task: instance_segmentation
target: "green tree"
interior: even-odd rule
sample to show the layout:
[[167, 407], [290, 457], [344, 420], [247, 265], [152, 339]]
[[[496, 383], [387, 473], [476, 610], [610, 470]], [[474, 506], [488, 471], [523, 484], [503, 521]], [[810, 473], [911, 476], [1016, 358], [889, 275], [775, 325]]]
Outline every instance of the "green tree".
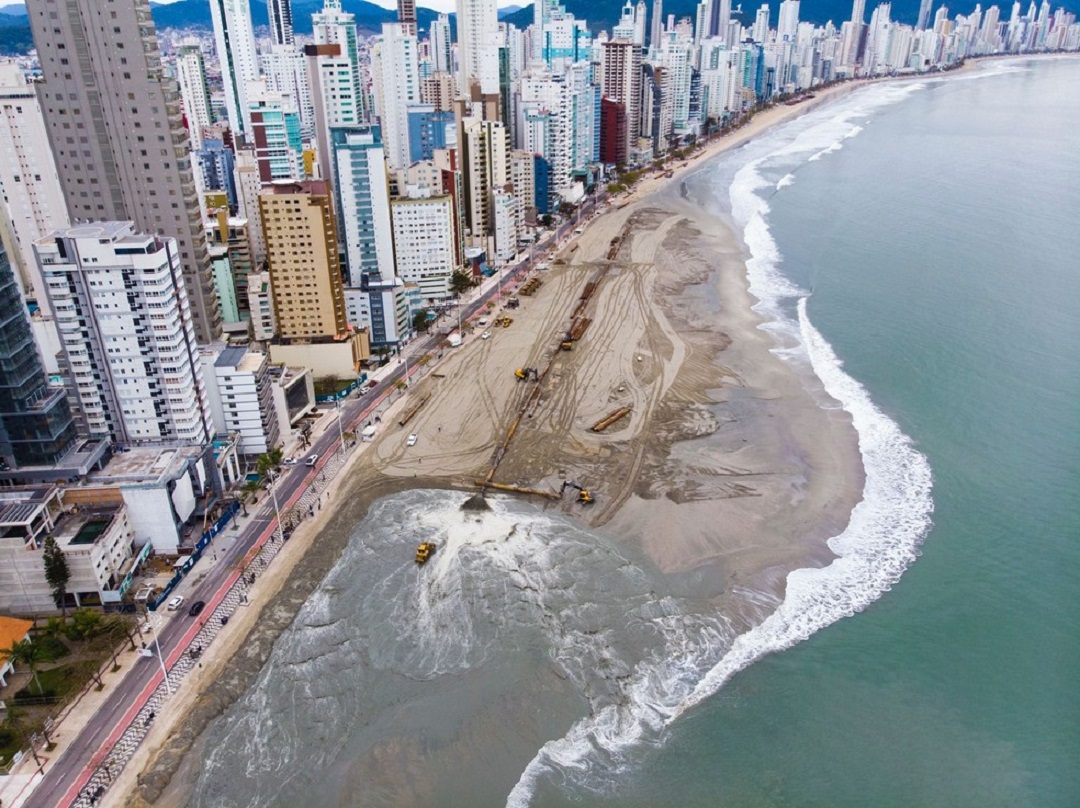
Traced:
[[98, 635], [104, 626], [104, 618], [97, 610], [89, 608], [80, 608], [73, 613], [71, 621], [68, 627], [68, 638], [87, 641]]
[[454, 295], [459, 295], [471, 288], [475, 285], [473, 278], [466, 272], [460, 269], [456, 269], [452, 275], [450, 283], [451, 290]]
[[428, 312], [427, 309], [420, 309], [414, 313], [412, 321], [413, 330], [419, 333], [427, 332], [429, 325], [427, 317]]
[[70, 579], [70, 573], [65, 556], [54, 537], [48, 535], [44, 542], [43, 561], [46, 579], [50, 587], [52, 596], [57, 607], [66, 615], [66, 605], [67, 585]]
[[270, 450], [270, 451], [259, 456], [256, 463], [256, 471], [261, 477], [265, 477], [271, 470], [276, 468], [281, 462], [283, 458], [283, 450], [279, 447]]
[[25, 664], [30, 670], [37, 688], [39, 697], [44, 694], [38, 676], [37, 668], [44, 654], [44, 647], [33, 639], [25, 639], [13, 643], [8, 653], [10, 659], [17, 664]]
[[542, 226], [546, 229], [551, 227], [554, 221], [552, 214], [545, 214], [540, 217], [540, 222]]

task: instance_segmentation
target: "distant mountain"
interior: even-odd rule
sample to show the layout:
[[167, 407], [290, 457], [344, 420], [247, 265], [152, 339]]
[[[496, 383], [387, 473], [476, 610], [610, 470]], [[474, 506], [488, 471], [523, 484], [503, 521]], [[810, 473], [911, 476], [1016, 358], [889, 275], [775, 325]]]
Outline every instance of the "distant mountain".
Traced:
[[[167, 5], [155, 5], [152, 9], [153, 18], [159, 28], [175, 28], [194, 27], [210, 29], [212, 25], [209, 3], [205, 0], [181, 0]], [[386, 9], [365, 0], [343, 0], [342, 9], [355, 15], [358, 30], [361, 35], [373, 35], [380, 32], [383, 23], [396, 21], [396, 10]], [[296, 0], [291, 4], [295, 33], [306, 35], [312, 32], [311, 15], [323, 9], [323, 0]], [[253, 24], [257, 27], [269, 25], [266, 0], [252, 0], [251, 7]], [[422, 7], [417, 9], [418, 28], [425, 34], [431, 21], [437, 17], [438, 12]]]

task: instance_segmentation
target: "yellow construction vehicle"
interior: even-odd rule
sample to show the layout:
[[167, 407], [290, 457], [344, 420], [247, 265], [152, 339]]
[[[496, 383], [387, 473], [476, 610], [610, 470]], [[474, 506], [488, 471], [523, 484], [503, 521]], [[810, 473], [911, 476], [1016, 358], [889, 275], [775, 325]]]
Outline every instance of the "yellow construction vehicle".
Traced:
[[514, 371], [515, 377], [520, 381], [528, 381], [530, 378], [534, 381], [539, 381], [539, 374], [537, 368], [519, 368]]
[[564, 351], [572, 351], [574, 343], [573, 340], [566, 339], [560, 342], [560, 349]]
[[568, 488], [576, 489], [578, 492], [577, 501], [582, 504], [590, 504], [594, 502], [594, 498], [590, 491], [573, 481], [567, 480], [563, 482], [560, 492], [560, 496]]
[[424, 564], [434, 553], [437, 547], [436, 542], [426, 541], [419, 544], [416, 551], [415, 562], [420, 565]]

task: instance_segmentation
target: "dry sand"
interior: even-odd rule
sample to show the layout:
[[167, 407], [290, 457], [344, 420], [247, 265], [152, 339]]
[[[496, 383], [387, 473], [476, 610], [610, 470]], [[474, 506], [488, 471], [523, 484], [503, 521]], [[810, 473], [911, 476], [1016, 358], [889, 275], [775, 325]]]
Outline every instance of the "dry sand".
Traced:
[[[179, 692], [107, 799], [111, 805], [182, 805], [198, 765], [198, 739], [207, 724], [244, 693], [265, 662], [274, 641], [335, 561], [352, 528], [375, 498], [402, 488], [444, 486], [475, 489], [536, 382], [519, 382], [512, 373], [519, 366], [546, 370], [538, 400], [529, 407], [493, 478], [498, 482], [556, 491], [567, 477], [590, 487], [598, 501], [583, 508], [569, 496], [554, 504], [626, 541], [638, 542], [659, 569], [710, 586], [721, 608], [733, 584], [782, 591], [787, 571], [829, 561], [825, 539], [841, 531], [861, 494], [862, 472], [854, 430], [843, 410], [818, 406], [824, 395], [809, 372], [799, 372], [769, 351], [774, 345], [751, 308], [741, 244], [723, 223], [683, 201], [680, 179], [715, 152], [740, 145], [764, 130], [852, 88], [844, 86], [820, 92], [815, 100], [766, 111], [733, 135], [713, 143], [670, 179], [649, 178], [599, 216], [561, 257], [568, 263], [538, 274], [543, 283], [535, 297], [523, 297], [510, 328], [494, 328], [488, 341], [475, 334], [445, 356], [395, 407], [396, 412], [431, 394], [406, 428], [385, 416], [379, 440], [354, 455], [338, 479], [332, 505], [300, 530], [258, 584], [252, 605], [229, 626]], [[584, 314], [594, 322], [571, 352], [557, 349], [587, 283], [598, 283]], [[594, 422], [622, 405], [633, 412], [602, 435], [588, 431]], [[612, 239], [624, 236], [613, 261], [606, 259]], [[415, 447], [404, 445], [409, 432], [421, 436]]]

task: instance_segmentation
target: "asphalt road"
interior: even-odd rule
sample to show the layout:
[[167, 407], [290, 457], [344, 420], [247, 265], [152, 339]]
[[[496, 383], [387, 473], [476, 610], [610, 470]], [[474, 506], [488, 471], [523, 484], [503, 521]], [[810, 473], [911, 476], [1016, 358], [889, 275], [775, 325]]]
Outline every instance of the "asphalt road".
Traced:
[[[48, 808], [65, 805], [76, 796], [96, 765], [109, 750], [104, 745], [123, 732], [162, 679], [161, 668], [156, 659], [144, 658], [138, 660], [85, 727], [54, 764], [24, 804], [28, 808]], [[186, 596], [187, 602], [206, 601], [206, 615], [223, 599], [248, 551], [269, 531], [273, 522], [273, 497], [264, 497], [261, 509], [239, 534], [206, 577]], [[274, 486], [279, 508], [284, 511], [309, 486], [340, 442], [339, 430], [330, 426], [304, 454], [319, 453], [320, 460], [314, 469], [305, 465], [286, 466]], [[352, 432], [356, 424], [370, 417], [396, 382], [405, 375], [404, 362], [361, 397], [341, 404], [342, 430]], [[187, 649], [199, 626], [199, 618], [188, 617], [186, 610], [181, 610], [168, 620], [158, 634], [161, 653], [170, 668]], [[504, 287], [512, 285], [529, 264], [527, 259], [502, 272], [499, 282], [461, 308], [462, 323], [481, 310]], [[556, 232], [534, 247], [533, 255], [541, 254], [578, 225], [576, 219], [557, 228]], [[435, 350], [441, 337], [431, 334], [408, 347], [408, 353], [421, 355]], [[588, 213], [597, 203], [591, 198], [582, 208]], [[415, 365], [409, 365], [410, 376], [421, 370]]]

